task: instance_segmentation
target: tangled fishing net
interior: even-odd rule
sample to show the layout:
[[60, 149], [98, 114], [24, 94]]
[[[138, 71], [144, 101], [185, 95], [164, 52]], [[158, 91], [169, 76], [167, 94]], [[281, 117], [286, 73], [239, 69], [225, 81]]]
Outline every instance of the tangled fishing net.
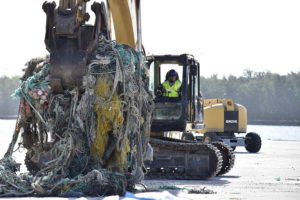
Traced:
[[[143, 179], [143, 163], [146, 157], [151, 157], [151, 147], [149, 143], [151, 118], [153, 107], [153, 96], [148, 89], [148, 72], [142, 55], [127, 45], [117, 44], [112, 41], [108, 41], [102, 38], [87, 67], [87, 72], [83, 79], [83, 85], [79, 88], [75, 87], [72, 91], [66, 90], [60, 94], [51, 93], [51, 86], [49, 82], [49, 71], [50, 65], [49, 58], [32, 60], [28, 63], [20, 86], [13, 95], [20, 98], [19, 116], [12, 141], [4, 158], [0, 160], [0, 196], [25, 196], [29, 195], [48, 196], [98, 196], [116, 194], [122, 195], [127, 190], [133, 190], [134, 185]], [[29, 172], [25, 174], [19, 174], [20, 164], [16, 163], [12, 158], [14, 148], [20, 134], [21, 140], [18, 147], [27, 149], [25, 163]]]

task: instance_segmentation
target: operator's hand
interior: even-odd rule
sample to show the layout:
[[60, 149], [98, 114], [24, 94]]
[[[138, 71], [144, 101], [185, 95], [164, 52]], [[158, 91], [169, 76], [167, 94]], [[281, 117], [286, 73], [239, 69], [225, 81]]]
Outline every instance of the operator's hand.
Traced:
[[162, 84], [160, 84], [157, 88], [155, 92], [155, 95], [158, 97], [162, 97], [164, 92], [164, 89]]

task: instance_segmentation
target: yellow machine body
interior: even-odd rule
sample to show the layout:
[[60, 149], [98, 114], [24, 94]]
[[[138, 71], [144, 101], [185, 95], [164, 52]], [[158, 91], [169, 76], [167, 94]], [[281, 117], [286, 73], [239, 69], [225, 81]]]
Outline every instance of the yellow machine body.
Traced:
[[243, 106], [239, 104], [235, 104], [232, 99], [205, 99], [203, 102], [204, 122], [205, 126], [201, 131], [202, 133], [211, 132], [226, 132], [245, 133], [247, 130], [247, 109]]
[[[134, 32], [134, 28], [136, 25], [134, 21], [133, 20], [131, 11], [129, 7], [128, 0], [108, 0], [110, 10], [109, 15], [111, 14], [112, 16], [114, 28], [115, 31], [114, 31], [117, 43], [126, 44], [134, 48], [136, 47], [136, 40]], [[110, 19], [110, 23], [111, 25], [111, 21]]]

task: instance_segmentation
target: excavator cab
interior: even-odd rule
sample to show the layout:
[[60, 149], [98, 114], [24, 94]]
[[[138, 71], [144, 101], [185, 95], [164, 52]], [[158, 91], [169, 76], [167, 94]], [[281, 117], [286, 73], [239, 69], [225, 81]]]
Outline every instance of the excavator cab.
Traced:
[[[155, 107], [151, 129], [152, 132], [177, 131], [184, 131], [193, 128], [199, 128], [202, 124], [202, 107], [200, 91], [200, 66], [198, 61], [193, 58], [193, 56], [186, 54], [176, 55], [151, 56], [147, 57], [147, 61], [150, 72], [150, 78], [149, 89], [155, 93]], [[163, 95], [164, 93], [163, 83], [167, 78], [166, 74], [173, 68], [178, 74], [178, 80], [182, 83], [178, 92], [180, 97], [168, 97]]]
[[[208, 143], [187, 138], [184, 138], [204, 128], [203, 117], [203, 100], [200, 91], [200, 63], [191, 55], [183, 54], [180, 55], [147, 56], [147, 62], [150, 74], [149, 79], [149, 89], [155, 93], [155, 106], [152, 119], [150, 143], [153, 148], [153, 162], [145, 162], [147, 173], [146, 178], [153, 179], [162, 179], [166, 178], [183, 179], [207, 179], [216, 175], [221, 175], [227, 173], [232, 167], [234, 163], [234, 155], [229, 147], [219, 142]], [[166, 74], [171, 69], [175, 70], [181, 83], [181, 87], [178, 91], [180, 95], [173, 95], [177, 97], [168, 97], [165, 92], [162, 84], [167, 79]]]

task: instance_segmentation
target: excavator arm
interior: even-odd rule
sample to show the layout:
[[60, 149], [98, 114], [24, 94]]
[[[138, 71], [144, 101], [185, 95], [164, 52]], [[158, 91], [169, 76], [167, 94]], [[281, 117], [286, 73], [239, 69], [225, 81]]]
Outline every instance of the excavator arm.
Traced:
[[127, 0], [107, 0], [108, 10], [110, 16], [113, 18], [112, 22], [110, 17], [110, 23], [111, 25], [113, 20], [113, 23], [114, 30], [116, 41], [119, 43], [126, 44], [140, 51], [141, 51], [142, 47], [141, 24], [141, 15], [140, 0], [131, 1]]

